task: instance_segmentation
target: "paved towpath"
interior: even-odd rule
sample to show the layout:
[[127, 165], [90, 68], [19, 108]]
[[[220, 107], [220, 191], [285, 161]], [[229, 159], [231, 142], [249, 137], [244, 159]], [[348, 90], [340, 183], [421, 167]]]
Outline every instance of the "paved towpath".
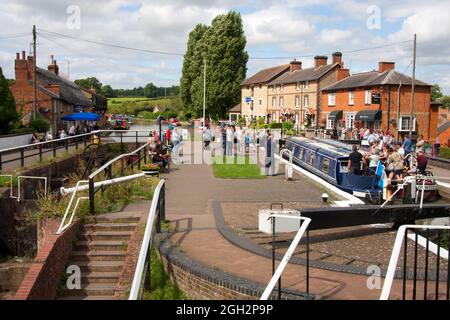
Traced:
[[[269, 177], [263, 180], [237, 180], [217, 179], [213, 177], [212, 169], [208, 164], [173, 166], [173, 171], [162, 178], [167, 179], [167, 192], [166, 209], [167, 219], [171, 220], [177, 230], [170, 240], [185, 254], [191, 258], [214, 268], [266, 285], [271, 277], [271, 260], [237, 247], [223, 237], [217, 229], [212, 203], [215, 201], [228, 203], [232, 202], [241, 203], [246, 201], [296, 203], [303, 202], [308, 206], [322, 206], [320, 195], [324, 191], [301, 176], [296, 176], [294, 182], [286, 182], [282, 176]], [[379, 299], [380, 290], [368, 290], [367, 285], [367, 276], [336, 272], [320, 269], [311, 269], [311, 293], [330, 299]], [[288, 288], [305, 292], [305, 266], [289, 264], [283, 275], [283, 288]], [[398, 297], [398, 288], [391, 296]], [[244, 216], [246, 212], [239, 213]], [[240, 210], [238, 205], [235, 210]]]

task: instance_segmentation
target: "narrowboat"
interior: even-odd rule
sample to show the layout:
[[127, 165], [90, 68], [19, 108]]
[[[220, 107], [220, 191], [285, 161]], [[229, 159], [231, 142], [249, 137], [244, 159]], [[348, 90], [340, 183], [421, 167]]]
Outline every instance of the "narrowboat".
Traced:
[[[348, 173], [348, 167], [349, 155], [352, 151], [352, 146], [338, 141], [323, 139], [311, 139], [300, 137], [291, 137], [286, 140], [286, 148], [292, 152], [293, 158], [293, 163], [314, 174], [333, 185], [344, 191], [364, 200], [369, 203], [377, 204], [383, 202], [383, 189], [378, 186], [380, 177], [374, 174], [370, 175], [356, 175]], [[426, 179], [425, 194], [424, 200], [429, 201], [434, 201], [440, 198], [435, 180], [430, 179]], [[417, 191], [420, 191], [422, 180], [417, 180]], [[425, 176], [432, 177], [432, 173], [427, 171]], [[416, 202], [418, 194], [420, 193], [416, 193]], [[287, 158], [286, 154], [282, 156]]]

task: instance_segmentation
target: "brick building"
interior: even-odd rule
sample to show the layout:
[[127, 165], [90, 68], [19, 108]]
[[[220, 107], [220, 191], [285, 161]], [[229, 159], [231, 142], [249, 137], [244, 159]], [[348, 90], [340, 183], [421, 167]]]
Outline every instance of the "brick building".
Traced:
[[25, 57], [25, 51], [22, 51], [22, 55], [16, 54], [15, 67], [15, 81], [10, 87], [17, 104], [17, 110], [23, 113], [23, 123], [27, 124], [33, 117], [34, 112], [39, 113], [45, 117], [51, 124], [54, 135], [58, 129], [64, 128], [61, 119], [64, 115], [83, 110], [91, 105], [91, 103], [80, 88], [74, 83], [59, 76], [59, 68], [55, 60], [51, 56], [51, 62], [47, 69], [36, 68], [37, 79], [36, 110], [33, 109], [34, 86], [34, 56]]
[[[270, 120], [279, 122], [286, 120], [290, 120], [296, 124], [302, 126], [306, 123], [312, 127], [316, 127], [316, 119], [320, 113], [321, 99], [321, 88], [329, 85], [339, 80], [340, 74], [347, 69], [342, 69], [343, 64], [342, 59], [342, 54], [339, 52], [334, 52], [332, 64], [327, 64], [328, 56], [316, 56], [314, 59], [314, 66], [311, 68], [302, 69], [302, 63], [298, 61], [292, 61], [290, 64], [290, 70], [269, 83], [268, 94], [268, 112]], [[348, 69], [346, 74], [348, 76]]]
[[[380, 62], [378, 70], [369, 72], [354, 74], [326, 87], [322, 91], [322, 104], [321, 125], [327, 129], [340, 128], [344, 127], [348, 129], [366, 127], [372, 130], [391, 131], [399, 140], [403, 140], [404, 136], [409, 134], [411, 106], [412, 78], [396, 71], [394, 62]], [[423, 134], [425, 139], [433, 143], [437, 135], [438, 119], [438, 105], [431, 103], [431, 85], [416, 79], [415, 86], [412, 132], [418, 135]]]

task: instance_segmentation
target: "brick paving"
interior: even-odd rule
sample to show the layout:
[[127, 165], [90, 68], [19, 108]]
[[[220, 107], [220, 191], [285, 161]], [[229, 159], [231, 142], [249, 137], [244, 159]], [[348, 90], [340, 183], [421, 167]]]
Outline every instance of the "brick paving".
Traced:
[[[241, 236], [245, 236], [244, 230], [257, 232], [257, 209], [265, 207], [271, 202], [282, 202], [289, 208], [314, 207], [322, 206], [321, 197], [323, 190], [301, 176], [296, 175], [293, 182], [285, 182], [283, 174], [262, 180], [231, 180], [214, 178], [211, 167], [207, 165], [174, 165], [171, 173], [163, 176], [167, 181], [167, 190], [166, 211], [167, 217], [176, 229], [170, 240], [181, 252], [190, 258], [222, 271], [263, 284], [267, 284], [271, 276], [271, 260], [239, 247], [224, 238], [217, 228], [214, 213], [213, 202], [218, 201], [223, 209], [225, 222], [236, 230]], [[350, 238], [341, 235], [339, 240], [330, 238], [326, 241], [317, 240], [314, 244], [316, 251], [310, 258], [323, 257], [322, 251], [335, 251], [325, 259], [338, 264], [345, 264], [353, 260], [356, 266], [364, 267], [370, 263], [388, 259], [392, 248], [392, 242], [386, 242], [386, 233], [392, 240], [393, 232], [374, 232], [371, 227], [372, 234], [364, 235], [368, 228], [353, 228], [352, 232], [361, 233]], [[366, 283], [368, 279], [367, 275], [345, 273], [315, 268], [311, 268], [311, 293], [327, 299], [379, 299], [380, 290], [369, 290]], [[305, 292], [305, 266], [290, 263], [283, 274], [283, 287]], [[396, 279], [391, 298], [399, 299], [401, 291]], [[322, 234], [331, 237], [343, 230], [329, 230]], [[284, 252], [286, 248], [282, 248], [279, 252]], [[297, 252], [303, 251], [299, 247]]]

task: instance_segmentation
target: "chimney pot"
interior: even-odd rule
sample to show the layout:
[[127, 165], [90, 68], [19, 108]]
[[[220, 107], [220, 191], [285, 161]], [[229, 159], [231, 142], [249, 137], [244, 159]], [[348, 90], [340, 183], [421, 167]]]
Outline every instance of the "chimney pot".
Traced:
[[25, 51], [22, 51], [22, 60], [26, 60], [26, 58]]
[[16, 60], [20, 60], [20, 55], [18, 51], [16, 54]]

